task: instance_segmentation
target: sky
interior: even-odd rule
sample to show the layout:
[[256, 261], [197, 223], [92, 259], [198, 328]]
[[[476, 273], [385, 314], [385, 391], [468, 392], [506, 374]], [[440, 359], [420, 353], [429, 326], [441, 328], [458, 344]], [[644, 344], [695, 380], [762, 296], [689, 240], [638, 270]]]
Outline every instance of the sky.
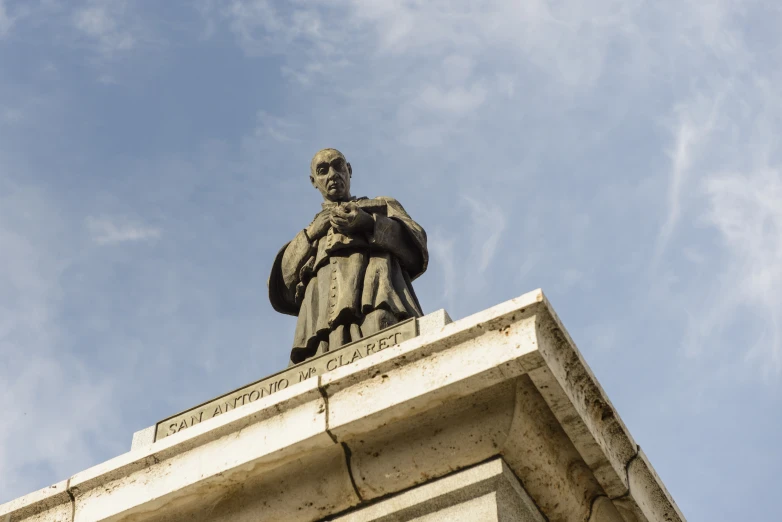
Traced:
[[295, 320], [272, 311], [265, 286], [275, 253], [319, 211], [320, 196], [308, 182], [309, 160], [318, 149], [335, 146], [353, 165], [353, 194], [395, 197], [428, 232], [431, 266], [414, 284], [425, 313], [445, 308], [455, 320], [542, 287], [633, 435], [690, 522], [771, 519], [778, 508], [782, 403], [782, 213], [782, 4], [774, 0], [386, 0], [127, 0], [0, 0], [0, 503], [39, 489], [129, 450], [132, 434], [167, 416], [286, 367]]

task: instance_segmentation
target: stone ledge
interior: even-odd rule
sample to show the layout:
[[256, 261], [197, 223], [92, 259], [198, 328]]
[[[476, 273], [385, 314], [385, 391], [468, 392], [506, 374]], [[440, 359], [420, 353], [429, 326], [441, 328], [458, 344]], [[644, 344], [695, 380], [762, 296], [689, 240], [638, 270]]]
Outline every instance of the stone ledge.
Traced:
[[106, 517], [143, 513], [150, 514], [162, 509], [170, 509], [177, 502], [196, 496], [206, 499], [220, 493], [222, 483], [246, 475], [244, 467], [252, 467], [257, 473], [270, 471], [297, 459], [303, 454], [335, 447], [335, 443], [326, 433], [325, 403], [315, 380], [299, 383], [276, 394], [257, 401], [245, 408], [232, 411], [169, 437], [145, 451], [130, 452], [73, 476], [70, 485], [75, 498], [75, 520], [100, 520]]
[[[449, 324], [453, 321], [444, 309], [441, 309], [414, 320], [417, 334], [429, 334], [439, 332], [445, 325]], [[131, 450], [143, 448], [163, 439], [164, 437], [158, 437], [159, 425], [173, 418], [180, 417], [189, 413], [193, 412], [198, 408], [192, 408], [172, 416], [165, 420], [157, 424], [138, 431], [133, 434], [131, 446]], [[292, 366], [274, 375], [283, 374], [291, 372], [295, 373], [302, 365]], [[233, 391], [236, 392], [251, 387], [269, 379], [271, 377], [267, 377], [257, 382], [238, 389]], [[200, 406], [203, 406], [216, 402], [232, 393], [230, 391], [229, 394], [207, 401]], [[328, 359], [329, 355], [324, 353], [321, 357], [324, 361]], [[390, 330], [396, 327], [392, 327], [385, 330]], [[312, 373], [317, 376], [317, 371]], [[243, 404], [239, 406], [244, 407], [244, 399]]]
[[632, 522], [684, 520], [645, 457], [637, 452], [632, 439], [541, 292], [535, 291], [412, 339], [209, 420], [77, 474], [66, 483], [66, 496], [38, 492], [0, 506], [0, 515], [16, 521], [187, 520], [195, 516], [205, 520], [269, 520], [314, 521], [433, 480], [500, 455], [548, 520], [623, 520]]
[[614, 497], [624, 494], [628, 487], [625, 468], [637, 453], [637, 445], [559, 319], [547, 300], [546, 307], [551, 320], [544, 325], [540, 334], [541, 341], [540, 353], [545, 361], [545, 368], [530, 374], [540, 389], [545, 390], [544, 386], [551, 386], [544, 395], [578, 448], [595, 472], [609, 496]]
[[15, 522], [19, 521], [38, 522], [50, 521], [55, 522], [68, 522], [72, 520], [73, 508], [70, 495], [68, 493], [68, 479], [11, 501], [0, 506], [0, 522]]
[[500, 457], [457, 472], [453, 474], [427, 483], [343, 515], [326, 519], [335, 522], [388, 522], [406, 520], [418, 520], [423, 517], [436, 515], [438, 520], [460, 520], [469, 521], [510, 520], [528, 522], [545, 522], [544, 518], [512, 472]]

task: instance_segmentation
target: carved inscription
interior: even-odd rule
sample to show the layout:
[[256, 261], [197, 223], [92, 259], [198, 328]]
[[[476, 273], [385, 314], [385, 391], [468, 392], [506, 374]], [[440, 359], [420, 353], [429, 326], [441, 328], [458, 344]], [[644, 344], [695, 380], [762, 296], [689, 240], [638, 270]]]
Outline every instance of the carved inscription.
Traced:
[[184, 412], [157, 423], [155, 441], [179, 432], [207, 420], [280, 391], [291, 385], [351, 363], [412, 338], [418, 334], [417, 319], [409, 319], [366, 338], [344, 346], [334, 351], [309, 360]]

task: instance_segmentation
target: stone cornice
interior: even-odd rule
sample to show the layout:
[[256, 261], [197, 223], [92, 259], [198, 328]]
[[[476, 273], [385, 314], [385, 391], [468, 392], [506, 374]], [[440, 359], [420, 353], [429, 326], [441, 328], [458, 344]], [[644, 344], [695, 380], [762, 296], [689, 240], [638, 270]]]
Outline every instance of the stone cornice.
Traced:
[[537, 290], [273, 394], [84, 471], [59, 484], [0, 506], [0, 520], [92, 521], [97, 520], [186, 520], [198, 513], [198, 520], [228, 520], [240, 513], [254, 513], [254, 520], [319, 520], [396, 493], [497, 456], [508, 465], [548, 520], [684, 521], [681, 513], [622, 422], [541, 291]]

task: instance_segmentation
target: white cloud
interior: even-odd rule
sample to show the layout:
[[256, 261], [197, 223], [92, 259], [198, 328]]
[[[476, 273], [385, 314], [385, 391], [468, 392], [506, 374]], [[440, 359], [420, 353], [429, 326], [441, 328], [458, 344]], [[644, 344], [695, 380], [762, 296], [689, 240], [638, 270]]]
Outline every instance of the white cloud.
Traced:
[[459, 115], [472, 112], [482, 105], [486, 98], [487, 94], [487, 89], [477, 83], [467, 88], [459, 86], [448, 89], [444, 89], [435, 85], [426, 85], [420, 94], [419, 99], [420, 105], [427, 109], [439, 111], [454, 115]]
[[782, 166], [749, 174], [731, 173], [705, 180], [705, 189], [709, 202], [706, 218], [718, 231], [722, 242], [729, 256], [723, 276], [721, 303], [715, 306], [718, 312], [713, 316], [722, 328], [747, 324], [740, 320], [742, 310], [750, 310], [762, 324], [759, 335], [747, 335], [749, 360], [771, 374], [782, 372]]
[[[280, 142], [294, 142], [299, 140], [294, 135], [301, 130], [299, 125], [285, 118], [272, 115], [265, 111], [259, 111], [256, 116], [257, 122], [251, 142], [263, 141], [270, 138], [275, 141]], [[250, 146], [250, 143], [245, 144]]]
[[502, 209], [490, 200], [479, 201], [474, 197], [462, 196], [470, 211], [470, 228], [471, 232], [473, 256], [477, 262], [479, 273], [485, 272], [494, 259], [499, 240], [504, 232], [506, 224], [506, 219]]
[[128, 242], [148, 241], [160, 238], [162, 234], [161, 229], [128, 222], [117, 222], [113, 219], [105, 217], [87, 217], [86, 224], [93, 241], [99, 244], [114, 244]]
[[455, 310], [456, 296], [459, 290], [456, 277], [457, 271], [455, 260], [458, 259], [455, 249], [456, 239], [445, 237], [441, 230], [435, 230], [430, 236], [428, 240], [428, 246], [431, 256], [430, 267], [434, 262], [442, 273], [442, 293], [441, 298], [446, 304], [448, 309]]
[[[726, 224], [714, 218], [713, 207], [726, 208], [731, 184], [710, 183], [734, 171], [738, 179], [769, 180], [763, 172], [775, 172], [781, 152], [776, 146], [782, 115], [774, 86], [780, 84], [774, 65], [780, 58], [778, 49], [751, 40], [747, 28], [750, 6], [734, 0], [719, 0], [705, 4], [671, 1], [630, 3], [614, 0], [591, 2], [468, 2], [437, 0], [429, 2], [295, 1], [286, 8], [267, 0], [233, 0], [228, 8], [211, 13], [227, 21], [247, 55], [281, 55], [285, 76], [303, 90], [325, 96], [375, 125], [374, 141], [425, 151], [440, 150], [483, 140], [491, 124], [509, 129], [526, 119], [541, 127], [540, 137], [524, 132], [524, 137], [540, 140], [538, 155], [557, 149], [545, 142], [569, 138], [547, 133], [554, 129], [577, 133], [584, 148], [622, 138], [611, 133], [631, 114], [648, 133], [642, 138], [656, 144], [661, 130], [670, 129], [670, 144], [660, 148], [656, 166], [638, 165], [640, 184], [663, 188], [646, 196], [660, 199], [657, 235], [650, 234], [650, 283], [675, 294], [684, 308], [693, 311], [683, 341], [691, 355], [713, 339], [714, 325], [727, 323], [736, 310], [720, 301], [708, 288], [717, 286], [722, 294], [743, 295], [751, 287], [755, 298], [738, 300], [754, 308], [756, 317], [771, 317], [778, 309], [773, 297], [761, 293], [758, 284], [748, 285], [735, 267], [745, 265], [748, 246], [735, 237], [728, 239]], [[476, 200], [469, 205], [471, 223], [487, 222], [483, 243], [471, 241], [473, 267], [485, 272], [499, 247], [489, 221], [503, 225], [502, 214], [492, 214]], [[705, 225], [722, 236], [718, 256], [700, 254], [698, 280], [688, 281], [678, 261], [686, 261], [707, 247], [690, 244], [704, 239]], [[563, 266], [564, 281], [583, 289], [596, 283], [583, 266]], [[772, 269], [772, 255], [753, 246], [752, 269], [763, 275]], [[772, 344], [779, 345], [776, 322], [768, 320], [758, 327]], [[443, 236], [434, 243], [441, 254], [461, 244]], [[765, 11], [757, 5], [771, 27], [778, 10]], [[588, 106], [590, 122], [574, 121]], [[547, 162], [543, 157], [520, 159], [531, 164]], [[775, 360], [774, 348], [763, 352], [767, 362]], [[761, 280], [773, 287], [777, 280], [766, 276]], [[731, 355], [742, 358], [746, 352], [736, 349]], [[448, 270], [459, 274], [461, 261]], [[668, 154], [668, 170], [659, 166]], [[759, 201], [746, 208], [765, 208]], [[588, 241], [573, 251], [588, 249]], [[536, 111], [546, 118], [535, 121]]]
[[[461, 196], [459, 207], [464, 210], [458, 214], [457, 223], [450, 223], [463, 232], [455, 234], [438, 227], [430, 231], [428, 245], [431, 256], [430, 270], [442, 275], [440, 287], [443, 293], [438, 297], [450, 311], [462, 310], [468, 297], [478, 295], [485, 289], [485, 281], [491, 277], [487, 272], [495, 262], [501, 238], [506, 234], [507, 218], [502, 208], [490, 198], [473, 194], [469, 196]], [[534, 260], [527, 259], [519, 269], [526, 271], [534, 264]]]
[[658, 235], [652, 266], [656, 266], [664, 252], [674, 232], [681, 215], [682, 191], [686, 189], [692, 169], [693, 157], [699, 153], [698, 148], [703, 140], [712, 135], [721, 106], [722, 94], [710, 99], [701, 94], [694, 99], [673, 109], [677, 116], [677, 121], [673, 129], [674, 141], [672, 149], [669, 153], [671, 160], [670, 176], [668, 187], [666, 216]]
[[[777, 47], [756, 45], [744, 26], [745, 7], [732, 1], [722, 1], [707, 9], [692, 8], [687, 14], [697, 21], [698, 30], [688, 35], [688, 62], [691, 70], [685, 92], [673, 109], [672, 147], [666, 215], [659, 233], [653, 266], [665, 256], [669, 278], [674, 282], [668, 291], [681, 304], [687, 316], [687, 328], [683, 343], [687, 354], [692, 357], [708, 356], [727, 365], [745, 361], [770, 375], [782, 373], [782, 263], [782, 150], [778, 138], [782, 115], [782, 98], [775, 87], [782, 78], [773, 64], [782, 57]], [[693, 275], [674, 271], [678, 259], [693, 262]], [[742, 343], [725, 343], [724, 339], [735, 336]], [[705, 235], [703, 231], [716, 232], [716, 236]]]
[[[61, 281], [71, 262], [67, 254], [70, 243], [63, 221], [52, 202], [35, 189], [19, 186], [0, 174], [0, 249], [4, 253], [0, 258], [0, 399], [5, 406], [0, 434], [0, 491], [6, 501], [9, 495], [20, 495], [41, 487], [39, 474], [30, 470], [43, 469], [51, 481], [64, 479], [87, 462], [94, 462], [95, 442], [102, 448], [111, 443], [100, 441], [99, 433], [105, 429], [105, 422], [113, 423], [117, 418], [108, 410], [114, 394], [109, 378], [88, 369], [83, 361], [73, 353], [61, 323], [63, 292]], [[31, 452], [18, 450], [32, 447]]]
[[10, 31], [16, 19], [10, 15], [7, 7], [4, 0], [0, 0], [0, 38], [5, 37]]
[[105, 56], [109, 57], [120, 51], [126, 51], [132, 49], [136, 44], [136, 39], [130, 30], [123, 25], [126, 8], [125, 0], [90, 0], [85, 6], [75, 11], [74, 16], [74, 24], [77, 29], [97, 43], [99, 52]]
[[3, 108], [1, 122], [10, 124], [17, 123], [24, 119], [24, 111], [18, 107], [13, 108]]
[[225, 4], [213, 2], [199, 4], [199, 10], [210, 28], [225, 21], [248, 56], [277, 55], [284, 57], [281, 68], [285, 76], [303, 88], [334, 97], [334, 103], [357, 103], [360, 111], [363, 100], [382, 99], [383, 109], [396, 108], [396, 119], [380, 118], [376, 103], [367, 103], [365, 118], [377, 120], [387, 134], [406, 145], [424, 148], [441, 146], [462, 129], [456, 119], [473, 117], [497, 106], [499, 101], [518, 96], [522, 84], [527, 92], [541, 91], [566, 98], [556, 101], [564, 108], [572, 103], [573, 94], [593, 90], [615, 48], [623, 51], [623, 79], [644, 87], [651, 72], [639, 64], [653, 55], [654, 45], [638, 37], [638, 25], [648, 14], [642, 6], [614, 0], [603, 0], [583, 6], [575, 2], [551, 3], [539, 1], [517, 3], [494, 0], [477, 4], [465, 1], [399, 2], [367, 2], [358, 0], [273, 2], [266, 0], [233, 0]]

